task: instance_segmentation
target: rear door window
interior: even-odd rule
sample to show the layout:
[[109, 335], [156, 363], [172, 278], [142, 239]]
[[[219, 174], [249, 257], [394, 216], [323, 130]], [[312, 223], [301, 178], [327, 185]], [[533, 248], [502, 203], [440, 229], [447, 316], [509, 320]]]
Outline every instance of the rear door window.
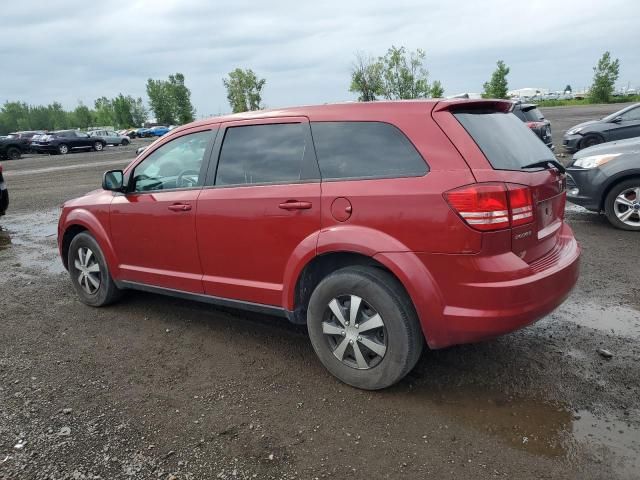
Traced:
[[453, 113], [456, 118], [474, 140], [494, 169], [501, 170], [519, 170], [526, 165], [546, 160], [555, 160], [553, 153], [527, 126], [514, 115], [510, 113], [474, 111]]
[[387, 178], [421, 176], [427, 173], [428, 167], [424, 160], [410, 141], [398, 128], [390, 124], [381, 122], [311, 122], [313, 139], [323, 180]]
[[304, 128], [301, 123], [287, 123], [285, 124], [265, 124], [231, 127], [227, 128], [221, 148], [215, 183], [217, 185], [243, 185], [285, 183], [293, 183], [300, 182], [301, 178], [306, 146]]

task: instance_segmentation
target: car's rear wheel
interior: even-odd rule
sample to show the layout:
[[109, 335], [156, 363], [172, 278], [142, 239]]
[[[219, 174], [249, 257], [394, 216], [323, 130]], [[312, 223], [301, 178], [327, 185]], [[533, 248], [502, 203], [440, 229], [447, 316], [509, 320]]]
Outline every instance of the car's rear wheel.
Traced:
[[580, 145], [581, 149], [587, 148], [593, 146], [603, 143], [604, 143], [604, 139], [602, 136], [593, 134], [588, 134], [590, 135], [587, 135], [581, 140]]
[[101, 142], [98, 141], [93, 144], [93, 149], [96, 151], [102, 151], [104, 147], [104, 144]]
[[608, 194], [605, 200], [605, 213], [608, 220], [614, 227], [625, 230], [636, 231], [640, 231], [640, 177], [623, 181], [613, 187]]
[[7, 159], [12, 160], [16, 160], [21, 158], [21, 152], [19, 148], [14, 147], [10, 147], [7, 151], [6, 153]]
[[68, 268], [73, 285], [81, 301], [88, 305], [98, 307], [107, 305], [117, 300], [121, 294], [110, 275], [109, 269], [102, 251], [93, 236], [85, 231], [75, 236], [71, 242], [68, 254]]
[[392, 275], [378, 268], [356, 266], [338, 270], [321, 281], [312, 294], [307, 313], [308, 332], [314, 349], [320, 360], [330, 373], [342, 381], [357, 388], [372, 390], [382, 389], [399, 381], [414, 367], [420, 356], [424, 342], [418, 319], [411, 301], [401, 285]]
[[58, 147], [58, 153], [64, 155], [69, 153], [69, 147], [65, 144], [60, 144]]

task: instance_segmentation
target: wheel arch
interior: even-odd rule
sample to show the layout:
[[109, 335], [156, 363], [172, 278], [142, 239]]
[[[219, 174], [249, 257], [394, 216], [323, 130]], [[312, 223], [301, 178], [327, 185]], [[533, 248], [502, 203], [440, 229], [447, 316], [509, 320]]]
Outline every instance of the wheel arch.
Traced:
[[635, 178], [640, 178], [640, 169], [634, 169], [632, 170], [627, 170], [615, 176], [611, 177], [604, 187], [600, 196], [600, 203], [599, 205], [600, 211], [604, 211], [605, 207], [606, 199], [613, 188], [621, 182]]

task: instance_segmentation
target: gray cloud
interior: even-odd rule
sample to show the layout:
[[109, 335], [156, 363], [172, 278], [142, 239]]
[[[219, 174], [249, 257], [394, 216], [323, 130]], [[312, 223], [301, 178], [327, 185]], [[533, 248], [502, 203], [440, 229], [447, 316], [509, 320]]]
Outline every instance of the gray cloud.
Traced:
[[120, 92], [144, 97], [146, 78], [162, 78], [177, 71], [184, 73], [199, 115], [217, 114], [228, 110], [222, 77], [235, 67], [249, 67], [268, 79], [263, 100], [270, 107], [354, 99], [348, 91], [350, 65], [357, 50], [380, 56], [392, 44], [425, 49], [432, 79], [441, 79], [447, 92], [480, 91], [499, 58], [511, 66], [510, 87], [535, 86], [561, 90], [568, 82], [577, 89], [589, 85], [593, 65], [605, 49], [621, 60], [620, 84], [640, 86], [640, 63], [638, 59], [640, 2], [612, 0], [602, 5], [573, 0], [567, 2], [490, 0], [483, 2], [401, 1], [378, 3], [363, 0], [314, 2], [270, 1], [214, 2], [203, 0], [85, 2], [78, 0], [55, 1], [45, 4], [32, 0], [3, 4], [0, 37], [0, 64], [4, 66], [0, 81], [0, 101], [21, 100], [35, 104], [58, 100], [71, 109], [80, 100], [89, 105], [100, 95], [113, 96]]

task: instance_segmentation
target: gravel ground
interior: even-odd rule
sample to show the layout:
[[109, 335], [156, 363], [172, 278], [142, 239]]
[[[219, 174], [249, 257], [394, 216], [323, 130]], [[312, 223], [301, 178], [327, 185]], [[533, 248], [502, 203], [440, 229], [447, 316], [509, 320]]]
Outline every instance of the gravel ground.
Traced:
[[[57, 256], [55, 241], [58, 206], [66, 199], [98, 187], [102, 171], [128, 163], [139, 141], [128, 147], [58, 157], [35, 156], [4, 164], [12, 202], [9, 214], [0, 220], [0, 479], [168, 479], [405, 478], [634, 479], [640, 470], [640, 286], [640, 236], [612, 229], [602, 217], [571, 206], [566, 215], [584, 249], [580, 282], [563, 307], [533, 326], [490, 342], [426, 352], [414, 371], [396, 387], [380, 392], [357, 391], [334, 380], [317, 361], [303, 329], [276, 318], [249, 314], [133, 291], [115, 306], [95, 310], [79, 303]], [[583, 109], [544, 109], [556, 128], [585, 116]], [[604, 358], [597, 350], [610, 350], [612, 358]]]

